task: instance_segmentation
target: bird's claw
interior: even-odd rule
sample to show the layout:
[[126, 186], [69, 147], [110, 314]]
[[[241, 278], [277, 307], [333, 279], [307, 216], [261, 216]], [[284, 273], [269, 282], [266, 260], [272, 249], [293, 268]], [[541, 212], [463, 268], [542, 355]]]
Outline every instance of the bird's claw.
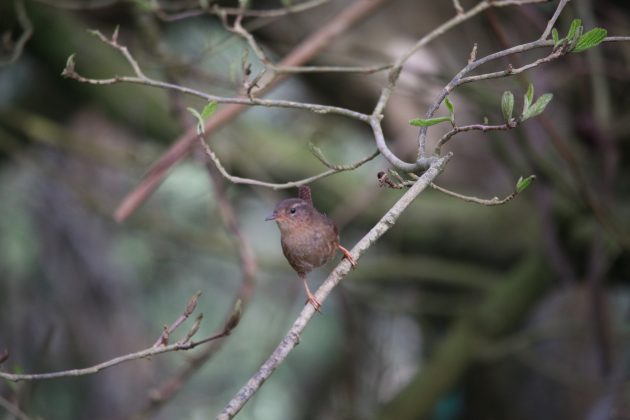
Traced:
[[316, 312], [321, 313], [320, 308], [321, 310], [321, 305], [320, 303], [312, 293], [309, 293], [305, 303], [310, 303], [314, 308]]
[[357, 268], [357, 262], [346, 248], [340, 245], [338, 245], [339, 248], [343, 254], [343, 258], [345, 258], [349, 261], [351, 265], [353, 270]]

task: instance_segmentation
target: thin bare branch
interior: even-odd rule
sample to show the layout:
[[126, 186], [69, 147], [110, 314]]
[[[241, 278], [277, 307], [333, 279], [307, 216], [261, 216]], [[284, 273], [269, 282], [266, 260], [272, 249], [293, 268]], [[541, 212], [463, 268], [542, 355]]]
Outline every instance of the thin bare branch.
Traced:
[[244, 38], [260, 62], [268, 69], [272, 71], [276, 74], [322, 73], [352, 73], [371, 74], [389, 69], [394, 65], [392, 64], [383, 64], [367, 66], [288, 66], [278, 65], [272, 62], [267, 56], [252, 34], [243, 27], [240, 19], [236, 19], [235, 24], [230, 26], [225, 19], [223, 22], [226, 29]]
[[0, 407], [2, 407], [14, 417], [19, 420], [31, 420], [31, 418], [25, 413], [15, 404], [5, 398], [0, 394]]
[[630, 41], [630, 36], [610, 36], [612, 37], [608, 37], [603, 41], [606, 42], [625, 42]]
[[[465, 201], [487, 206], [493, 206], [505, 204], [513, 199], [519, 194], [516, 190], [505, 198], [501, 199], [494, 197], [491, 199], [484, 199], [472, 196], [466, 196], [439, 186], [432, 182], [430, 185], [433, 189], [445, 194]], [[386, 187], [394, 189], [405, 189], [414, 185], [418, 178], [414, 173], [409, 174], [413, 179], [404, 180], [396, 171], [390, 171], [390, 174], [395, 177], [397, 181], [392, 181], [387, 173], [383, 172], [379, 172], [377, 176], [380, 187]]]
[[157, 347], [161, 345], [167, 345], [170, 336], [181, 324], [187, 320], [189, 316], [193, 313], [196, 308], [199, 296], [201, 295], [201, 291], [197, 291], [191, 298], [187, 304], [185, 309], [175, 322], [169, 326], [165, 326], [162, 333], [153, 346]]
[[414, 163], [409, 163], [401, 160], [390, 150], [386, 143], [379, 117], [373, 116], [369, 120], [372, 128], [377, 147], [380, 152], [388, 161], [392, 165], [397, 168], [407, 172], [413, 172], [427, 167], [437, 159], [435, 157], [431, 157], [420, 159]]
[[94, 374], [106, 369], [129, 361], [141, 359], [165, 353], [183, 350], [189, 350], [201, 345], [229, 335], [234, 326], [226, 323], [219, 333], [213, 335], [202, 339], [198, 341], [191, 341], [192, 336], [197, 332], [201, 319], [198, 317], [194, 325], [184, 337], [184, 338], [170, 345], [164, 345], [152, 346], [146, 349], [116, 357], [107, 361], [85, 368], [45, 373], [25, 374], [17, 374], [4, 372], [0, 372], [0, 378], [13, 382], [26, 381], [32, 381], [65, 377], [73, 377]]
[[247, 17], [274, 18], [303, 12], [321, 6], [331, 0], [312, 0], [280, 8], [259, 10], [253, 9], [243, 10], [240, 8], [221, 7], [216, 4], [209, 8], [197, 8], [174, 13], [169, 13], [158, 7], [154, 7], [153, 11], [160, 19], [170, 22], [202, 15], [207, 14], [222, 16], [240, 16]]
[[[553, 51], [547, 56], [528, 64], [517, 68], [509, 67], [505, 70], [478, 75], [465, 77], [461, 78], [457, 84], [457, 86], [468, 83], [497, 78], [516, 75], [544, 63], [549, 62], [558, 58], [566, 53], [563, 49], [558, 49]], [[547, 41], [547, 43], [533, 48], [540, 48], [553, 45], [553, 41]]]
[[63, 9], [72, 10], [90, 10], [108, 7], [113, 5], [122, 1], [123, 0], [54, 0], [36, 0], [37, 2]]
[[91, 31], [102, 41], [121, 52], [133, 69], [135, 76], [117, 76], [105, 79], [96, 79], [84, 77], [77, 72], [74, 57], [70, 56], [63, 71], [62, 76], [84, 83], [99, 85], [110, 85], [120, 83], [131, 83], [145, 85], [178, 92], [194, 96], [210, 101], [214, 101], [218, 103], [237, 104], [243, 105], [302, 109], [321, 114], [336, 114], [366, 122], [370, 116], [362, 113], [339, 107], [284, 100], [278, 100], [260, 99], [252, 97], [225, 97], [205, 93], [198, 90], [175, 84], [161, 81], [150, 78], [145, 75], [136, 61], [125, 46], [120, 45], [112, 39], [108, 39], [100, 31]]
[[378, 155], [378, 151], [350, 165], [337, 166], [321, 173], [301, 180], [284, 183], [271, 183], [253, 179], [240, 177], [229, 174], [223, 166], [219, 159], [202, 137], [199, 137], [199, 141], [205, 152], [215, 165], [223, 177], [235, 184], [243, 184], [259, 186], [274, 189], [283, 189], [292, 188], [308, 184], [320, 179], [340, 172], [352, 170], [375, 158]]
[[498, 125], [474, 124], [463, 126], [457, 126], [448, 132], [443, 135], [436, 145], [434, 154], [439, 155], [441, 154], [441, 148], [454, 136], [460, 133], [470, 131], [480, 131], [484, 132], [493, 131], [505, 131], [516, 127], [519, 123], [515, 120], [510, 121], [510, 122]]
[[504, 198], [500, 200], [497, 196], [490, 199], [484, 199], [472, 196], [468, 196], [464, 195], [458, 193], [444, 188], [432, 183], [431, 186], [434, 189], [445, 194], [459, 199], [464, 201], [482, 205], [487, 206], [494, 206], [501, 205], [505, 204], [515, 198], [519, 194], [516, 190]]
[[4, 66], [12, 64], [17, 61], [22, 54], [25, 46], [28, 41], [32, 36], [34, 30], [32, 23], [26, 12], [23, 0], [14, 0], [14, 6], [17, 20], [22, 30], [21, 35], [15, 43], [13, 50], [9, 58], [0, 61], [0, 66]]
[[459, 15], [464, 13], [464, 10], [459, 1], [460, 0], [451, 0], [453, 1], [453, 5], [455, 9], [457, 14]]
[[551, 19], [547, 23], [546, 27], [539, 39], [542, 40], [546, 40], [549, 36], [554, 26], [562, 11], [566, 5], [570, 0], [560, 0], [560, 1]]

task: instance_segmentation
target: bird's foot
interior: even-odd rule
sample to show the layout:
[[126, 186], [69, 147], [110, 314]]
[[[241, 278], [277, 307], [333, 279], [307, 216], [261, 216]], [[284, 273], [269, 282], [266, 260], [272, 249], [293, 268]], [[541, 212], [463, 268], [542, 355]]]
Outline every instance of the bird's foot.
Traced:
[[304, 304], [309, 303], [314, 307], [314, 308], [317, 312], [321, 313], [320, 308], [321, 308], [321, 304], [320, 303], [317, 299], [311, 292], [307, 290], [307, 299]]
[[347, 249], [341, 245], [338, 245], [338, 247], [344, 255], [343, 259], [344, 258], [348, 259], [352, 267], [352, 269], [356, 269], [357, 265], [356, 261]]

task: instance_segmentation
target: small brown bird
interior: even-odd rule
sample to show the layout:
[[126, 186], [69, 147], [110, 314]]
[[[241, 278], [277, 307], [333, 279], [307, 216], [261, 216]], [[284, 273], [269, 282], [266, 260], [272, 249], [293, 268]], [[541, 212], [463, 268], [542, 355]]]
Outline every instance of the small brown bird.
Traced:
[[309, 301], [318, 312], [321, 305], [309, 289], [306, 279], [306, 274], [329, 261], [339, 248], [355, 269], [356, 263], [348, 250], [339, 244], [339, 236], [337, 227], [332, 220], [313, 207], [309, 187], [300, 187], [299, 198], [285, 199], [278, 204], [273, 212], [266, 220], [275, 220], [280, 230], [282, 250], [286, 258], [304, 284]]

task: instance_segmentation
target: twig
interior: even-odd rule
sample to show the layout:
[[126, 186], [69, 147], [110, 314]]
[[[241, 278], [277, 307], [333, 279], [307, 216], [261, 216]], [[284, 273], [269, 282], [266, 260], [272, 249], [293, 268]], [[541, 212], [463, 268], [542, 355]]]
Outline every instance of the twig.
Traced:
[[22, 33], [17, 41], [9, 58], [0, 61], [0, 66], [4, 66], [9, 65], [17, 61], [22, 54], [24, 47], [33, 34], [33, 25], [26, 12], [23, 0], [14, 0], [14, 6], [17, 20], [22, 30]]
[[[516, 190], [509, 195], [502, 199], [495, 197], [491, 199], [483, 199], [476, 197], [463, 195], [439, 186], [431, 182], [430, 187], [445, 194], [462, 200], [468, 202], [470, 202], [486, 206], [496, 206], [505, 204], [515, 198], [520, 193]], [[417, 175], [414, 180], [404, 180], [395, 171], [393, 175], [397, 177], [398, 182], [394, 182], [389, 178], [388, 174], [383, 171], [377, 174], [378, 182], [381, 187], [386, 186], [393, 189], [404, 189], [413, 186], [417, 179]], [[415, 174], [409, 174], [413, 176]]]
[[552, 17], [548, 22], [544, 31], [539, 39], [542, 40], [546, 40], [549, 36], [554, 26], [562, 11], [566, 5], [570, 0], [560, 0], [560, 1]]
[[368, 116], [358, 112], [338, 107], [284, 100], [268, 100], [249, 97], [227, 97], [209, 94], [201, 91], [176, 84], [161, 81], [150, 78], [145, 75], [137, 62], [125, 46], [118, 44], [116, 39], [117, 31], [113, 34], [110, 40], [99, 31], [90, 31], [106, 44], [120, 51], [134, 71], [135, 76], [116, 76], [104, 79], [94, 79], [80, 75], [76, 70], [74, 56], [70, 56], [61, 74], [64, 77], [76, 80], [80, 82], [96, 85], [110, 85], [120, 83], [131, 83], [145, 85], [196, 96], [210, 102], [246, 105], [252, 106], [257, 105], [269, 107], [304, 109], [320, 114], [337, 114], [367, 122]]
[[509, 130], [515, 128], [518, 124], [518, 120], [512, 119], [511, 121], [503, 124], [497, 125], [475, 124], [468, 125], [464, 126], [457, 126], [448, 132], [443, 135], [438, 142], [435, 148], [435, 154], [440, 156], [441, 152], [441, 148], [454, 136], [460, 133], [470, 131], [480, 131], [484, 132], [491, 131], [504, 131]]
[[297, 187], [311, 183], [315, 181], [337, 173], [355, 169], [379, 155], [377, 151], [368, 156], [352, 164], [348, 165], [331, 167], [330, 169], [319, 174], [300, 180], [283, 183], [271, 183], [249, 178], [243, 178], [229, 174], [223, 166], [220, 160], [200, 135], [199, 141], [205, 152], [214, 164], [223, 177], [233, 183], [259, 186], [274, 189], [284, 189]]
[[228, 7], [222, 7], [215, 5], [207, 9], [201, 8], [194, 9], [172, 14], [169, 14], [158, 8], [153, 10], [160, 19], [168, 22], [199, 16], [205, 14], [209, 14], [221, 16], [226, 15], [249, 17], [270, 18], [280, 17], [291, 14], [295, 14], [306, 11], [313, 8], [318, 7], [330, 1], [331, 0], [311, 0], [281, 8], [260, 10], [253, 9], [242, 10], [242, 8]]
[[470, 202], [486, 206], [496, 206], [505, 204], [515, 198], [519, 194], [516, 190], [501, 200], [497, 197], [493, 197], [492, 199], [483, 199], [476, 197], [463, 195], [449, 190], [432, 183], [431, 186], [432, 188], [445, 194], [459, 199], [468, 202]]
[[268, 69], [277, 74], [321, 73], [323, 72], [330, 73], [352, 73], [371, 74], [389, 69], [394, 65], [392, 64], [385, 64], [366, 66], [288, 66], [278, 65], [274, 63], [269, 59], [252, 34], [243, 27], [241, 23], [241, 19], [236, 18], [234, 25], [230, 26], [225, 19], [223, 19], [224, 27], [229, 31], [235, 33], [245, 39], [260, 62]]
[[89, 10], [108, 7], [122, 1], [123, 0], [78, 0], [74, 1], [70, 0], [36, 0], [37, 2], [63, 9], [74, 10]]
[[[497, 78], [516, 75], [535, 67], [541, 64], [546, 63], [558, 58], [566, 53], [563, 49], [557, 49], [547, 56], [528, 64], [517, 68], [509, 67], [506, 70], [461, 78], [457, 84], [459, 86], [468, 83]], [[540, 45], [540, 47], [551, 46], [553, 45], [553, 41], [548, 41], [545, 43]]]
[[63, 377], [72, 377], [81, 376], [98, 373], [103, 370], [131, 360], [136, 360], [164, 353], [182, 350], [189, 350], [199, 345], [224, 336], [220, 333], [196, 342], [192, 341], [185, 343], [178, 342], [166, 346], [156, 347], [152, 346], [146, 349], [114, 358], [105, 362], [86, 368], [46, 373], [26, 374], [16, 374], [0, 372], [0, 378], [15, 382], [27, 380], [31, 381], [36, 380], [51, 379]]
[[238, 323], [230, 320], [235, 317], [234, 313], [231, 318], [227, 321], [220, 332], [211, 336], [202, 339], [198, 341], [191, 341], [192, 336], [197, 332], [201, 319], [201, 315], [196, 319], [195, 323], [185, 336], [178, 341], [170, 345], [152, 346], [146, 349], [116, 357], [109, 360], [87, 368], [69, 370], [45, 373], [25, 374], [17, 374], [4, 372], [0, 372], [0, 378], [8, 380], [13, 382], [51, 379], [63, 377], [72, 377], [81, 376], [98, 373], [103, 370], [129, 361], [141, 359], [165, 353], [183, 350], [189, 350], [201, 345], [229, 335], [231, 331]]
[[311, 143], [309, 146], [314, 156], [324, 165], [330, 169], [338, 171], [346, 171], [355, 169], [359, 167], [363, 164], [373, 159], [380, 154], [377, 148], [371, 155], [370, 155], [359, 161], [352, 164], [346, 165], [339, 165], [331, 163], [324, 155], [322, 151], [318, 147]]
[[403, 161], [396, 156], [387, 145], [384, 136], [379, 117], [373, 116], [369, 120], [372, 128], [377, 147], [380, 152], [387, 160], [390, 164], [399, 169], [408, 172], [414, 172], [426, 167], [435, 161], [436, 157], [431, 157], [419, 159], [414, 163], [410, 163]]
[[31, 418], [27, 415], [15, 404], [5, 398], [0, 394], [0, 406], [2, 407], [18, 420], [31, 420]]
[[187, 320], [189, 316], [193, 313], [196, 308], [199, 296], [201, 295], [201, 291], [197, 291], [191, 298], [187, 304], [185, 309], [175, 322], [169, 326], [165, 326], [163, 332], [153, 346], [157, 347], [161, 345], [167, 345], [170, 336], [177, 328], [180, 325]]
[[[288, 332], [269, 358], [230, 401], [219, 415], [217, 420], [227, 420], [233, 418], [276, 369], [286, 358], [299, 342], [300, 336], [315, 312], [313, 305], [306, 305]], [[374, 243], [395, 224], [398, 218], [402, 213], [415, 199], [443, 170], [451, 155], [447, 155], [435, 161], [410, 189], [399, 199], [381, 219], [355, 246], [350, 252], [356, 261]], [[345, 259], [338, 264], [315, 294], [318, 301], [323, 302], [332, 290], [351, 269], [350, 263]]]
[[453, 0], [453, 5], [455, 9], [457, 14], [459, 15], [464, 13], [464, 10], [459, 1], [460, 0]]

